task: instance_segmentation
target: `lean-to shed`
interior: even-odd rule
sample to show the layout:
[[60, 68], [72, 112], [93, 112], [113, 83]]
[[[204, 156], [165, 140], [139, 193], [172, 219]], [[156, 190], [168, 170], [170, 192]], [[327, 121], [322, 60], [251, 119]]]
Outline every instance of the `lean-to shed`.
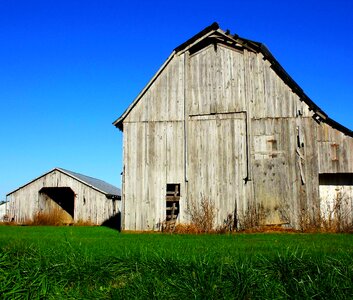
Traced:
[[[48, 172], [7, 194], [9, 219], [21, 223], [33, 220], [34, 216], [39, 213], [60, 213], [63, 222], [69, 224], [77, 222], [88, 222], [99, 225], [113, 219], [117, 222], [120, 220], [121, 193], [120, 189], [110, 184], [98, 179], [60, 168], [55, 168]], [[117, 229], [120, 224], [116, 224]]]
[[341, 228], [352, 226], [353, 170], [353, 132], [330, 118], [313, 102], [287, 73], [264, 45], [221, 30], [216, 22], [175, 49], [148, 84], [126, 110], [113, 124], [123, 132], [123, 228], [131, 230], [157, 229], [164, 221], [176, 217], [179, 223], [188, 223], [188, 205], [207, 200], [216, 207], [216, 226], [221, 226], [233, 219], [233, 226], [238, 229], [264, 225], [276, 225], [298, 229], [334, 224]]

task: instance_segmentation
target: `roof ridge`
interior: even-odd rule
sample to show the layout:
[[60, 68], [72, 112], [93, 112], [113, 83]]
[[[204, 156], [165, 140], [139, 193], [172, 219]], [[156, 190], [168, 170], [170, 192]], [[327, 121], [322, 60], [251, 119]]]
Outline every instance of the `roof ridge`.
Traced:
[[68, 172], [79, 175], [90, 178], [101, 181], [105, 182], [109, 184], [111, 184], [101, 179], [94, 177], [90, 176], [80, 173], [66, 169], [62, 168], [57, 167], [59, 168], [57, 168], [55, 169], [61, 170], [67, 172]]
[[208, 32], [217, 30], [220, 28], [218, 23], [217, 22], [213, 22], [213, 23], [202, 30], [180, 45], [175, 48], [174, 51], [177, 52], [181, 51], [182, 50], [194, 42], [201, 37], [208, 33]]
[[[101, 179], [100, 179], [83, 174], [61, 168], [57, 168], [58, 170], [63, 172], [71, 176], [72, 176], [86, 184], [108, 195], [109, 194], [115, 194], [119, 195], [119, 193], [121, 193], [120, 189], [113, 185]], [[98, 185], [97, 182], [103, 184], [101, 185], [105, 185], [105, 187], [101, 186]], [[92, 180], [87, 180], [87, 179], [91, 179]]]

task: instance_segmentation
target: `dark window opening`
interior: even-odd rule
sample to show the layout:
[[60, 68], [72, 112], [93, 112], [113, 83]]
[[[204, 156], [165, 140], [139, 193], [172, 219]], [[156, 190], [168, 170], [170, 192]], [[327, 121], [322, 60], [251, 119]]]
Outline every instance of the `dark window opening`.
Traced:
[[180, 184], [167, 184], [166, 189], [166, 221], [176, 221], [177, 218], [179, 214], [180, 208], [180, 201], [179, 203], [180, 197]]
[[322, 185], [347, 185], [352, 186], [353, 184], [353, 173], [323, 173], [319, 174], [319, 184]]
[[167, 184], [166, 190], [167, 194], [167, 196], [173, 195], [174, 196], [180, 196], [180, 184]]

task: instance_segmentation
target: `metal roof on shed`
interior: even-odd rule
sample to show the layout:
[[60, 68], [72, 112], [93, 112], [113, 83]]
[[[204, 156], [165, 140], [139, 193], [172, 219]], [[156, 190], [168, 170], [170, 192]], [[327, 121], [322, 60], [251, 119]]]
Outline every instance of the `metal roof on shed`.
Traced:
[[122, 194], [121, 193], [120, 189], [102, 180], [91, 177], [78, 173], [68, 170], [61, 168], [56, 168], [59, 170], [72, 176], [73, 177], [75, 177], [81, 181], [103, 192], [106, 194], [111, 195], [119, 196]]

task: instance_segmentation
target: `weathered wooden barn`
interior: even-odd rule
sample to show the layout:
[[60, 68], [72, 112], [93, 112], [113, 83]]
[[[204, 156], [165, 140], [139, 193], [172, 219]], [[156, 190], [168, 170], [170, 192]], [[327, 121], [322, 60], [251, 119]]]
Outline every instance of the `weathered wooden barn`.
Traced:
[[[7, 194], [9, 219], [21, 223], [31, 221], [37, 213], [42, 213], [61, 212], [61, 217], [63, 222], [69, 224], [77, 222], [88, 222], [99, 225], [111, 219], [118, 221], [120, 213], [121, 199], [121, 192], [118, 188], [101, 180], [60, 168], [55, 168], [13, 191]], [[115, 227], [118, 228], [119, 224]]]
[[243, 38], [222, 30], [214, 23], [175, 49], [159, 70], [128, 108], [113, 124], [123, 132], [123, 181], [122, 192], [123, 228], [130, 230], [156, 230], [163, 221], [170, 217], [170, 210], [176, 213], [179, 222], [188, 223], [188, 204], [207, 200], [212, 202], [216, 209], [216, 225], [220, 226], [231, 217], [236, 228], [266, 225], [276, 225], [299, 229], [331, 223], [335, 220], [341, 227], [352, 226], [353, 170], [353, 132], [330, 118], [313, 102], [286, 72], [263, 44]]

